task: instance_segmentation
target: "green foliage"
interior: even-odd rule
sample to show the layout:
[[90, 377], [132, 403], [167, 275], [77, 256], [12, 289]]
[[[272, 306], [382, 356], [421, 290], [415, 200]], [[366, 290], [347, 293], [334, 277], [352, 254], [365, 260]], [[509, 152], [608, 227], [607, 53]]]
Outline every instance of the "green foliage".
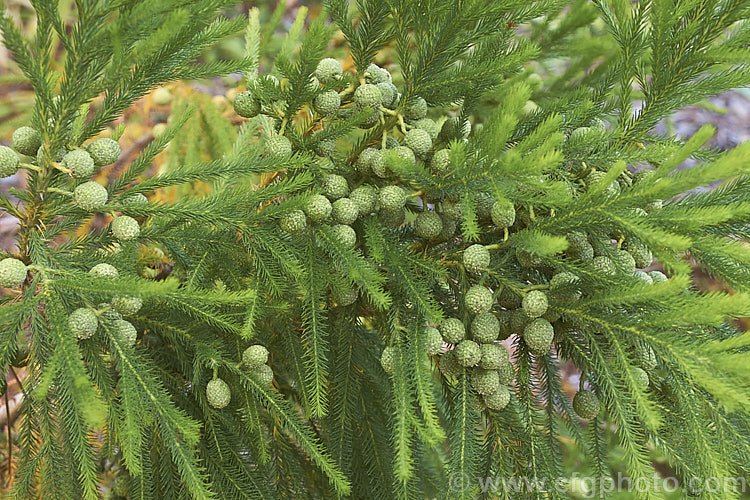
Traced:
[[[355, 66], [349, 73], [325, 52], [334, 31], [323, 15], [306, 26], [303, 8], [278, 48], [269, 42], [283, 15], [283, 1], [264, 25], [258, 11], [226, 21], [215, 14], [233, 2], [163, 2], [79, 2], [75, 26], [68, 34], [51, 2], [36, 2], [38, 30], [28, 41], [3, 11], [0, 23], [6, 45], [36, 92], [33, 121], [3, 153], [3, 171], [27, 170], [28, 188], [0, 205], [19, 220], [18, 252], [2, 261], [2, 284], [15, 289], [0, 311], [0, 367], [17, 366], [22, 351], [27, 365], [14, 494], [20, 498], [96, 498], [105, 469], [118, 471], [112, 494], [142, 498], [477, 498], [481, 479], [495, 477], [556, 478], [562, 476], [563, 434], [585, 452], [591, 475], [604, 478], [621, 465], [634, 482], [653, 475], [649, 451], [661, 451], [680, 480], [747, 475], [750, 396], [746, 334], [739, 333], [729, 320], [750, 314], [750, 252], [738, 239], [747, 237], [750, 145], [723, 152], [704, 146], [714, 131], [708, 126], [687, 140], [653, 133], [654, 125], [672, 111], [748, 82], [748, 9], [739, 2], [539, 2], [361, 1], [330, 0], [326, 10], [347, 41]], [[233, 107], [247, 121], [237, 130], [205, 96], [174, 98], [171, 125], [105, 187], [83, 173], [117, 161], [116, 143], [91, 140], [140, 97], [167, 81], [205, 77], [242, 71], [246, 88]], [[246, 54], [241, 60], [195, 63], [200, 54], [219, 40], [244, 29]], [[687, 257], [734, 288], [736, 293], [701, 293], [691, 285]], [[200, 182], [212, 187], [208, 195], [182, 187], [176, 202], [156, 203], [142, 197], [156, 190]], [[572, 401], [560, 382], [563, 362], [581, 371], [580, 390]], [[53, 73], [49, 44], [57, 36], [66, 50], [63, 75]], [[153, 160], [171, 142], [170, 162], [157, 176], [144, 175]], [[527, 483], [506, 498], [544, 496]], [[624, 453], [615, 460], [603, 446], [615, 439]], [[382, 68], [373, 62], [390, 49], [396, 62]], [[170, 263], [167, 271], [153, 267], [154, 253]], [[705, 493], [706, 498], [736, 497], [735, 492]], [[678, 169], [688, 157], [699, 162], [695, 168]], [[92, 222], [113, 217], [107, 231]], [[273, 47], [273, 67], [260, 64]]]

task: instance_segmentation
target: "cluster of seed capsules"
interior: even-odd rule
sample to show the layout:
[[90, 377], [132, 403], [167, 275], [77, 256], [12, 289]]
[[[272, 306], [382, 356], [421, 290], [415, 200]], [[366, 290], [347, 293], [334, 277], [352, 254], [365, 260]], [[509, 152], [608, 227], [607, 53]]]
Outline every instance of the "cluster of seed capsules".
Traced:
[[[268, 364], [269, 351], [263, 346], [259, 344], [255, 344], [246, 348], [243, 353], [241, 362], [238, 367], [247, 369], [250, 375], [259, 383], [266, 386], [272, 384], [274, 375], [272, 370]], [[228, 384], [222, 379], [217, 376], [217, 371], [215, 371], [212, 380], [209, 381], [206, 388], [206, 397], [209, 404], [216, 409], [221, 409], [226, 407], [231, 401], [231, 390]]]
[[[110, 138], [97, 139], [86, 147], [60, 151], [51, 162], [46, 161], [41, 136], [34, 128], [25, 126], [13, 131], [11, 147], [0, 146], [0, 176], [5, 177], [15, 174], [20, 168], [43, 172], [59, 171], [69, 176], [75, 185], [72, 192], [48, 187], [48, 192], [69, 196], [73, 205], [83, 211], [90, 213], [98, 212], [108, 203], [109, 194], [106, 188], [97, 182], [87, 180], [101, 168], [116, 162], [121, 153], [118, 143]], [[133, 324], [122, 318], [135, 315], [143, 305], [140, 298], [132, 296], [116, 296], [110, 302], [76, 309], [68, 317], [70, 329], [81, 340], [91, 338], [102, 324], [116, 333], [126, 347], [133, 347], [138, 333]], [[0, 286], [7, 288], [19, 288], [26, 280], [28, 271], [34, 267], [14, 258], [5, 258], [0, 263]], [[129, 242], [137, 239], [140, 234], [140, 224], [132, 216], [111, 214], [110, 233], [120, 242]], [[119, 273], [115, 267], [107, 263], [100, 263], [90, 269], [89, 274], [95, 278], [118, 279]], [[116, 200], [122, 204], [139, 205], [148, 204], [148, 199], [142, 194], [138, 193]], [[116, 242], [111, 251], [117, 252], [121, 249]], [[26, 156], [29, 163], [23, 161]]]
[[[319, 193], [311, 195], [302, 210], [292, 210], [280, 220], [280, 227], [286, 233], [304, 237], [310, 226], [328, 225], [335, 238], [345, 247], [355, 248], [361, 240], [356, 219], [376, 214], [383, 226], [392, 229], [410, 229], [414, 235], [432, 244], [452, 240], [463, 217], [460, 203], [451, 199], [437, 200], [432, 205], [421, 201], [419, 193], [405, 186], [391, 168], [400, 163], [418, 163], [436, 174], [444, 172], [450, 164], [450, 142], [465, 140], [471, 132], [471, 123], [458, 117], [444, 117], [437, 121], [427, 117], [428, 106], [424, 99], [413, 97], [404, 102], [388, 71], [373, 64], [352, 80], [345, 78], [339, 61], [328, 58], [319, 63], [311, 85], [318, 90], [310, 106], [313, 117], [320, 120], [323, 131], [328, 122], [368, 110], [359, 126], [367, 130], [381, 124], [382, 135], [371, 135], [354, 159], [336, 160], [338, 170], [320, 179]], [[549, 273], [544, 282], [530, 284], [522, 290], [503, 288], [496, 290], [482, 284], [473, 285], [463, 293], [464, 308], [473, 318], [466, 324], [457, 318], [448, 318], [438, 325], [426, 327], [427, 354], [438, 355], [441, 372], [451, 379], [468, 368], [479, 408], [503, 409], [510, 400], [509, 385], [515, 377], [510, 352], [500, 343], [512, 335], [521, 337], [531, 355], [542, 356], [550, 352], [557, 333], [573, 327], [549, 303], [570, 304], [581, 299], [583, 291], [577, 286], [578, 278], [572, 272]], [[647, 273], [641, 270], [651, 265], [652, 257], [648, 248], [636, 241], [612, 242], [591, 242], [584, 233], [571, 233], [567, 258], [588, 263], [601, 275], [624, 273], [650, 283], [665, 280], [667, 276], [657, 271]], [[512, 202], [481, 191], [474, 196], [476, 216], [482, 224], [491, 224], [507, 233], [517, 226], [517, 210]], [[473, 244], [465, 248], [462, 262], [469, 275], [478, 277], [489, 268], [492, 245]], [[237, 95], [233, 105], [238, 114], [248, 118], [262, 113], [269, 114], [274, 104], [264, 102], [252, 88]], [[282, 128], [265, 141], [265, 156], [277, 160], [287, 159], [296, 150]], [[592, 418], [599, 413], [600, 405], [594, 392], [581, 390], [573, 400], [574, 409], [582, 418]], [[655, 356], [648, 346], [635, 346], [637, 359], [642, 360], [642, 379], [648, 385], [647, 369], [653, 369]], [[334, 299], [339, 306], [351, 305], [359, 299], [359, 292], [355, 287], [332, 291]], [[333, 158], [337, 145], [331, 138], [314, 143], [313, 151], [319, 156]], [[578, 173], [585, 188], [597, 185], [606, 173], [590, 169]], [[541, 265], [533, 255], [520, 251], [513, 257], [522, 268], [535, 268]], [[381, 365], [386, 372], [393, 373], [394, 347], [386, 347], [381, 356]], [[572, 132], [569, 138], [578, 142], [604, 124], [591, 128], [583, 127]], [[616, 195], [621, 186], [616, 182], [604, 188], [607, 195]], [[418, 212], [413, 220], [407, 217], [407, 210]], [[658, 199], [648, 209], [660, 209]]]
[[[375, 137], [348, 164], [341, 166], [342, 174], [332, 173], [320, 179], [319, 192], [310, 196], [302, 210], [291, 210], [279, 220], [281, 230], [293, 235], [304, 235], [310, 226], [328, 225], [338, 243], [351, 249], [357, 245], [358, 237], [354, 223], [361, 217], [376, 214], [383, 225], [392, 229], [403, 227], [407, 219], [407, 205], [412, 198], [417, 203], [419, 193], [404, 187], [390, 168], [397, 164], [419, 162], [434, 171], [444, 171], [449, 163], [449, 142], [456, 139], [466, 139], [470, 132], [470, 123], [450, 116], [441, 124], [427, 117], [428, 105], [424, 99], [416, 97], [404, 102], [388, 71], [372, 63], [351, 86], [339, 62], [330, 57], [319, 62], [310, 85], [317, 90], [308, 108], [324, 129], [328, 123], [354, 115], [362, 117], [358, 124], [361, 129], [370, 129], [379, 124], [385, 125], [388, 118], [393, 125], [389, 128], [382, 126], [382, 134]], [[423, 206], [413, 223], [414, 233], [419, 237], [435, 241], [449, 239], [455, 234], [460, 212], [453, 203], [446, 202], [437, 207]], [[264, 102], [251, 83], [250, 89], [240, 93], [234, 98], [234, 109], [240, 116], [251, 118], [261, 113], [273, 114], [274, 102]], [[284, 135], [283, 129], [266, 139], [264, 153], [270, 159], [282, 161], [294, 153], [292, 142]], [[318, 156], [330, 158], [336, 150], [335, 139], [313, 140], [311, 148]], [[332, 290], [336, 302], [342, 306], [353, 304], [360, 294], [353, 288]], [[263, 76], [254, 85], [282, 85], [273, 76]]]

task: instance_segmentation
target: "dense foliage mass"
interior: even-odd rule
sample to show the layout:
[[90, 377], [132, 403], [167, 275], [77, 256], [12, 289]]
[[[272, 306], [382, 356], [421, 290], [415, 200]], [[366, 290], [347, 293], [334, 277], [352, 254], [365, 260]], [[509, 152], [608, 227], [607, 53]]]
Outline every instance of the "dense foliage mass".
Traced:
[[[723, 152], [704, 146], [714, 132], [707, 126], [687, 140], [654, 134], [654, 126], [672, 111], [748, 82], [749, 9], [738, 2], [599, 2], [387, 1], [329, 1], [326, 13], [304, 29], [304, 14], [296, 19], [268, 69], [259, 65], [265, 47], [258, 10], [232, 20], [213, 18], [225, 2], [161, 2], [79, 2], [76, 29], [66, 32], [50, 2], [37, 2], [38, 29], [34, 41], [26, 41], [7, 15], [0, 19], [6, 43], [37, 94], [32, 123], [16, 130], [10, 147], [0, 147], [0, 174], [26, 169], [29, 187], [0, 202], [19, 222], [18, 252], [0, 259], [0, 286], [12, 289], [1, 308], [0, 367], [25, 367], [23, 417], [18, 438], [22, 452], [12, 486], [18, 498], [97, 498], [102, 471], [118, 471], [109, 496], [140, 498], [476, 498], [484, 477], [520, 477], [551, 481], [562, 476], [562, 434], [585, 449], [593, 477], [609, 477], [615, 460], [606, 449], [612, 435], [620, 443], [625, 471], [634, 481], [654, 475], [650, 450], [663, 452], [681, 481], [706, 498], [734, 498], [738, 491], [703, 491], [692, 479], [742, 477], [750, 460], [747, 334], [740, 334], [729, 320], [750, 313], [750, 253], [741, 239], [747, 236], [750, 145]], [[243, 123], [230, 153], [203, 164], [177, 164], [155, 176], [143, 175], [170, 141], [183, 145], [189, 112], [179, 114], [135, 160], [103, 186], [100, 168], [120, 161], [119, 128], [98, 135], [134, 101], [163, 82], [244, 71], [232, 108]], [[212, 43], [245, 28], [246, 59], [195, 66], [192, 62]], [[186, 195], [172, 203], [153, 203], [145, 193], [199, 180], [210, 184], [210, 195]], [[736, 293], [701, 293], [691, 286], [689, 260], [733, 287]], [[65, 73], [55, 79], [47, 46], [54, 35], [65, 41]], [[569, 362], [581, 372], [579, 391], [571, 398], [562, 390], [561, 364]], [[500, 497], [565, 497], [571, 489], [539, 492], [531, 481]], [[347, 41], [350, 59], [327, 52], [336, 27]], [[206, 114], [204, 129], [233, 131], [224, 117]], [[153, 98], [166, 105], [172, 96], [164, 90]], [[678, 169], [690, 157], [698, 167]], [[647, 488], [632, 495], [655, 497]], [[723, 180], [714, 190], [695, 190]]]

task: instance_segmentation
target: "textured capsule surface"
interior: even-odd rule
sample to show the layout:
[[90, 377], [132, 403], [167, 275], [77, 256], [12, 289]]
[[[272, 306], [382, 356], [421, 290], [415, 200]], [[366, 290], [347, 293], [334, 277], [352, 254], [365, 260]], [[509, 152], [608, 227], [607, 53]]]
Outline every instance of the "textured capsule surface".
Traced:
[[336, 200], [345, 196], [349, 193], [349, 186], [345, 177], [337, 174], [328, 174], [321, 182], [321, 187], [325, 196], [332, 200]]
[[591, 419], [596, 417], [599, 413], [601, 409], [601, 405], [599, 399], [593, 392], [584, 390], [576, 393], [573, 399], [573, 408], [578, 416], [584, 419]]
[[284, 136], [276, 134], [267, 139], [265, 145], [265, 153], [268, 158], [274, 161], [281, 161], [287, 159], [292, 153], [292, 145], [288, 138]]
[[95, 181], [89, 181], [81, 184], [74, 189], [73, 194], [73, 203], [79, 208], [86, 211], [93, 211], [99, 209], [107, 203], [108, 197], [108, 193], [106, 189]]
[[261, 102], [254, 96], [252, 92], [247, 90], [238, 94], [233, 101], [233, 108], [238, 115], [247, 118], [251, 118], [257, 116], [261, 110]]
[[101, 278], [115, 279], [119, 277], [119, 273], [115, 267], [110, 264], [106, 263], [101, 263], [94, 266], [90, 269], [89, 274], [96, 277]]
[[538, 356], [542, 356], [546, 354], [550, 351], [551, 346], [554, 336], [554, 329], [550, 322], [542, 318], [537, 318], [526, 325], [524, 329], [524, 333], [523, 337], [530, 352]]
[[474, 285], [466, 293], [464, 297], [464, 302], [467, 310], [474, 314], [478, 314], [487, 312], [491, 309], [493, 300], [493, 293], [487, 288], [480, 285]]
[[121, 153], [121, 149], [117, 141], [110, 138], [100, 138], [88, 145], [87, 150], [97, 166], [103, 166], [115, 163], [118, 159]]
[[13, 258], [6, 258], [1, 260], [0, 261], [0, 286], [7, 288], [16, 288], [20, 286], [26, 278], [27, 274], [27, 266], [20, 260]]
[[484, 245], [478, 244], [473, 244], [465, 249], [463, 253], [463, 264], [466, 271], [474, 274], [478, 274], [488, 269], [490, 262], [490, 253]]
[[300, 210], [292, 210], [282, 217], [279, 223], [281, 229], [286, 232], [292, 234], [298, 234], [305, 230], [307, 226], [305, 213]]
[[29, 156], [34, 156], [37, 152], [42, 142], [41, 135], [33, 128], [26, 126], [22, 126], [15, 130], [12, 135], [11, 142], [12, 148], [19, 153]]
[[475, 366], [480, 361], [482, 353], [480, 346], [475, 342], [471, 340], [463, 340], [457, 345], [455, 350], [458, 362], [465, 367]]
[[330, 58], [325, 58], [319, 62], [315, 71], [315, 76], [323, 85], [341, 77], [343, 73], [343, 69], [340, 63], [336, 59]]
[[20, 164], [20, 159], [17, 153], [12, 149], [6, 146], [0, 146], [0, 178], [8, 177], [16, 173]]
[[86, 339], [92, 337], [95, 333], [98, 327], [99, 323], [95, 312], [87, 308], [78, 308], [70, 314], [68, 321], [71, 331], [75, 334], [78, 339]]
[[395, 210], [403, 208], [406, 202], [406, 196], [403, 190], [398, 186], [385, 186], [380, 191], [378, 198], [381, 208], [385, 210]]
[[329, 200], [325, 196], [318, 194], [310, 196], [305, 206], [305, 212], [312, 222], [318, 223], [326, 221], [331, 216], [332, 210], [332, 205]]
[[490, 312], [486, 312], [477, 315], [473, 320], [470, 327], [472, 339], [480, 343], [488, 343], [497, 339], [500, 332], [500, 322], [494, 314]]
[[243, 362], [248, 369], [255, 369], [267, 363], [269, 352], [265, 346], [259, 345], [252, 345], [244, 350], [242, 357]]
[[332, 203], [332, 216], [335, 221], [340, 224], [351, 224], [358, 218], [358, 209], [356, 203], [352, 200], [348, 198], [341, 198]]
[[456, 318], [449, 318], [440, 323], [439, 330], [445, 342], [452, 344], [459, 344], [465, 337], [465, 328], [462, 322]]
[[415, 232], [419, 237], [426, 239], [433, 239], [438, 237], [442, 230], [442, 219], [435, 211], [422, 211], [417, 217], [414, 224]]
[[209, 404], [216, 409], [221, 409], [227, 406], [231, 399], [231, 391], [229, 386], [221, 378], [215, 378], [208, 382], [206, 389], [206, 396]]
[[129, 216], [123, 215], [114, 218], [111, 223], [111, 230], [116, 239], [123, 241], [129, 241], [138, 237], [140, 233], [140, 227], [137, 221]]
[[541, 317], [547, 311], [548, 303], [547, 295], [543, 291], [537, 290], [532, 290], [522, 299], [522, 306], [527, 315], [531, 318]]

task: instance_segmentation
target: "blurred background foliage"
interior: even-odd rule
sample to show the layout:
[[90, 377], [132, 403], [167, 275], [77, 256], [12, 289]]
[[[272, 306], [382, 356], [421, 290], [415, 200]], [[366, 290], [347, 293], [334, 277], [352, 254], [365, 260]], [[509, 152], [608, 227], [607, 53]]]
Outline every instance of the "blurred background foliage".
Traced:
[[[165, 152], [156, 157], [147, 175], [168, 171], [180, 165], [222, 157], [231, 153], [238, 133], [243, 133], [251, 142], [259, 135], [250, 130], [240, 131], [238, 125], [244, 121], [233, 112], [232, 103], [234, 96], [246, 88], [241, 74], [210, 80], [177, 83], [155, 90], [130, 109], [101, 136], [122, 134], [119, 140], [123, 153], [118, 162], [102, 170], [99, 175], [112, 181], [176, 116], [191, 108], [192, 114]], [[546, 101], [552, 101], [568, 87], [586, 86], [602, 78], [611, 60], [605, 56], [613, 50], [613, 40], [605, 34], [604, 24], [596, 18], [596, 10], [588, 0], [577, 0], [567, 7], [590, 14], [577, 17], [581, 26], [565, 25], [552, 17], [518, 27], [541, 48], [533, 67], [512, 78], [528, 80], [534, 90], [532, 102], [544, 106]], [[750, 91], [739, 89], [677, 112], [658, 126], [659, 132], [688, 136], [706, 123], [713, 123], [718, 129], [712, 145], [722, 149], [729, 149], [750, 138]], [[260, 73], [272, 71], [274, 57], [281, 51], [294, 51], [297, 45], [296, 37], [288, 36], [322, 14], [322, 1], [288, 1], [241, 2], [225, 15], [232, 17], [258, 7], [262, 29]], [[29, 123], [34, 97], [33, 92], [4, 47], [0, 46], [0, 144], [8, 145], [13, 130]], [[8, 466], [7, 417], [13, 426], [18, 409], [13, 403], [14, 389], [12, 381], [8, 390], [9, 399], [0, 402], [0, 478], [4, 477]], [[29, 0], [3, 0], [7, 9], [27, 34], [33, 34], [36, 21]], [[206, 61], [244, 57], [244, 37], [238, 36], [222, 42], [205, 55]], [[159, 200], [175, 200], [187, 194], [206, 194], [212, 186], [197, 183], [159, 191], [152, 196]], [[584, 453], [575, 447], [570, 438], [564, 459], [566, 470], [571, 475], [588, 469]], [[0, 247], [8, 249], [14, 247], [15, 219], [0, 212]], [[345, 70], [353, 65], [339, 33], [329, 48], [329, 56], [342, 61]], [[471, 120], [478, 128], [502, 96], [490, 95], [485, 106], [477, 106]], [[725, 287], [695, 269], [695, 282], [703, 290], [717, 290]], [[578, 373], [573, 366], [562, 367], [566, 375], [566, 389], [572, 397], [578, 387]], [[589, 486], [585, 481], [572, 479], [570, 498], [586, 498]], [[673, 475], [665, 457], [654, 452], [652, 460], [664, 479]], [[2, 191], [24, 184], [24, 170], [0, 182]], [[75, 0], [58, 0], [63, 21], [73, 19]], [[164, 254], [157, 249], [145, 249], [143, 258], [157, 269]], [[378, 56], [375, 62], [382, 67], [394, 66], [393, 53], [386, 48]], [[630, 494], [623, 492], [609, 498], [630, 498]], [[682, 498], [678, 491], [663, 498]], [[60, 43], [56, 40], [53, 50], [61, 51]], [[745, 319], [742, 326], [748, 329], [750, 320]], [[91, 114], [97, 109], [96, 101], [91, 108]], [[617, 443], [610, 443], [611, 449], [617, 449]], [[541, 75], [541, 82], [531, 75]], [[395, 80], [401, 75], [394, 71]], [[578, 54], [572, 58], [563, 55]]]

